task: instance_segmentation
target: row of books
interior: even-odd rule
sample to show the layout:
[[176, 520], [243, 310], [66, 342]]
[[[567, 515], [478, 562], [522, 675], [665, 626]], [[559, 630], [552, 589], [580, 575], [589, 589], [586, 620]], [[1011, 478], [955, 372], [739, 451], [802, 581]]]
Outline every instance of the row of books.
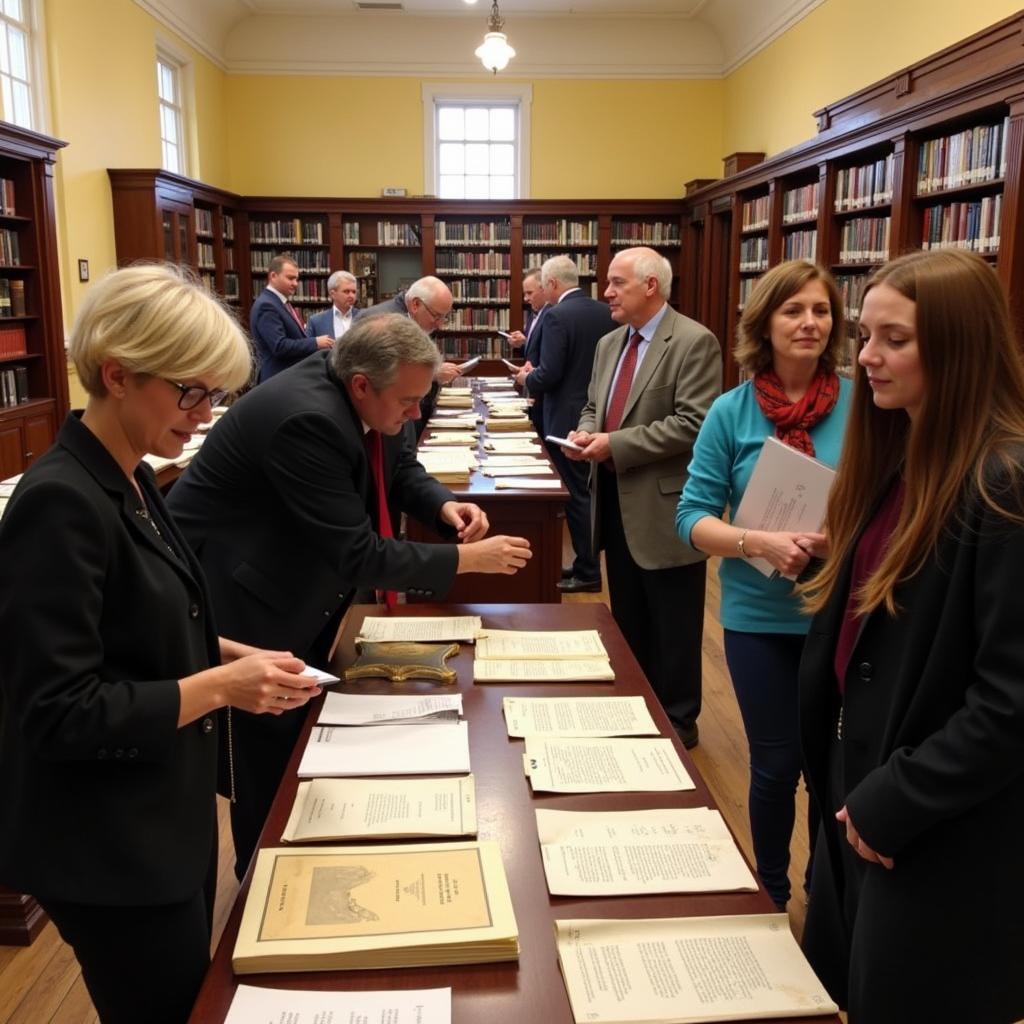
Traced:
[[28, 375], [27, 366], [18, 366], [0, 370], [0, 407], [12, 407], [29, 400]]
[[548, 246], [573, 244], [584, 245], [598, 245], [598, 219], [579, 221], [562, 218], [549, 222], [527, 222], [523, 224], [523, 245], [537, 245]]
[[18, 233], [12, 229], [0, 228], [0, 266], [16, 266], [21, 264], [20, 251]]
[[13, 180], [5, 178], [0, 178], [0, 213], [7, 216], [16, 216], [15, 191], [15, 184]]
[[376, 290], [376, 279], [372, 277], [368, 278], [364, 277], [357, 280], [357, 294], [356, 305], [361, 308], [367, 308], [377, 303]]
[[404, 222], [377, 221], [377, 244], [383, 246], [403, 246], [414, 247], [419, 246], [421, 242], [419, 228], [415, 225]]
[[753, 271], [766, 270], [768, 266], [768, 239], [764, 237], [753, 237], [740, 240], [740, 253], [739, 270], [744, 271]]
[[611, 245], [679, 245], [681, 240], [679, 223], [656, 221], [635, 221], [613, 220]]
[[[311, 272], [330, 273], [329, 254], [326, 250], [298, 250], [287, 254], [289, 259], [293, 260], [300, 271]], [[253, 272], [268, 271], [271, 262], [278, 254], [271, 250], [263, 250], [253, 249], [250, 254], [250, 265]]]
[[[293, 304], [317, 302], [321, 302], [326, 306], [330, 301], [325, 279], [321, 278], [301, 279], [291, 300]], [[266, 287], [266, 280], [262, 278], [252, 278], [254, 300]]]
[[240, 301], [240, 294], [239, 277], [237, 273], [229, 272], [225, 272], [224, 277], [224, 290], [223, 294], [225, 299], [231, 302], [236, 302]]
[[216, 287], [214, 274], [209, 272], [201, 272], [199, 275], [200, 282], [205, 289], [213, 295], [216, 291]]
[[361, 251], [348, 253], [348, 271], [358, 278], [365, 277], [374, 277], [377, 272], [377, 256], [375, 251]]
[[439, 347], [445, 359], [458, 362], [471, 358], [478, 357], [490, 359], [499, 359], [508, 355], [508, 348], [505, 339], [491, 335], [482, 336], [476, 335], [453, 335], [444, 337], [439, 340]]
[[1008, 117], [994, 124], [971, 127], [950, 135], [922, 142], [918, 154], [917, 192], [923, 194], [1005, 177], [1009, 121]]
[[197, 263], [200, 268], [211, 269], [215, 269], [215, 262], [214, 247], [212, 243], [199, 241], [197, 244]]
[[0, 327], [0, 357], [22, 356], [27, 354], [26, 330], [23, 326]]
[[445, 251], [437, 253], [436, 261], [436, 269], [441, 272], [469, 272], [506, 274], [510, 273], [510, 254], [506, 252], [489, 251], [481, 252], [452, 252]]
[[452, 221], [439, 218], [436, 222], [436, 245], [461, 244], [492, 244], [511, 243], [511, 229], [509, 221]]
[[770, 217], [770, 197], [766, 195], [742, 202], [742, 210], [741, 229], [745, 231], [767, 229]]
[[[566, 253], [575, 264], [580, 275], [592, 275], [597, 273], [597, 259], [594, 253]], [[526, 256], [526, 269], [539, 269], [550, 256], [546, 253], [538, 252], [528, 252]]]
[[222, 216], [222, 236], [224, 241], [233, 242], [235, 237], [234, 222], [234, 216], [225, 212]]
[[195, 217], [195, 229], [197, 234], [208, 235], [213, 235], [213, 215], [212, 211], [204, 208], [196, 207], [194, 211]]
[[856, 167], [838, 169], [836, 173], [834, 209], [838, 212], [891, 202], [893, 195], [893, 175], [894, 155], [890, 154], [871, 163]]
[[923, 215], [922, 248], [927, 249], [960, 248], [980, 253], [995, 253], [999, 251], [1002, 198], [1002, 194], [972, 202], [959, 202], [926, 208]]
[[223, 250], [223, 261], [225, 270], [235, 270], [234, 255], [234, 250], [226, 246]]
[[883, 262], [889, 257], [891, 234], [891, 216], [854, 218], [844, 223], [840, 235], [839, 262]]
[[787, 260], [798, 259], [815, 260], [817, 250], [817, 228], [808, 230], [796, 231], [786, 234], [783, 239], [783, 258]]
[[453, 309], [448, 318], [445, 330], [501, 330], [508, 331], [510, 324], [510, 310], [506, 308], [472, 308], [465, 307]]
[[817, 216], [818, 210], [818, 182], [788, 190], [783, 194], [783, 224], [810, 219]]
[[26, 315], [25, 290], [25, 281], [17, 279], [0, 278], [0, 318], [7, 317], [21, 317]]
[[508, 302], [511, 297], [510, 278], [481, 278], [477, 279], [453, 279], [447, 282], [455, 301], [501, 301]]
[[755, 276], [741, 277], [739, 281], [738, 302], [738, 306], [741, 311], [745, 306], [758, 280]]
[[846, 318], [852, 321], [859, 319], [864, 292], [871, 275], [867, 273], [857, 274], [836, 274], [835, 280], [842, 297]]
[[286, 218], [266, 221], [250, 220], [249, 226], [251, 243], [259, 245], [266, 244], [324, 244], [324, 225], [319, 221], [304, 221], [299, 218]]

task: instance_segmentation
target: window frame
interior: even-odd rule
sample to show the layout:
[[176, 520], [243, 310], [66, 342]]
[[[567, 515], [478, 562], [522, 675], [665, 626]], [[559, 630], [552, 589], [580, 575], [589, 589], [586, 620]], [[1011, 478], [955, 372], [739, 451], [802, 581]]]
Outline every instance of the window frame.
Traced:
[[6, 14], [0, 6], [0, 26], [4, 26], [5, 36], [1, 44], [6, 46], [6, 27], [10, 25], [25, 34], [26, 79], [17, 78], [12, 72], [0, 72], [0, 77], [24, 83], [28, 94], [29, 124], [22, 124], [14, 119], [14, 110], [7, 110], [7, 105], [3, 102], [2, 87], [0, 87], [0, 109], [4, 120], [31, 131], [42, 131], [46, 120], [46, 110], [40, 85], [44, 78], [45, 69], [41, 57], [40, 41], [42, 34], [42, 0], [20, 0], [24, 19], [19, 21]]
[[[189, 115], [190, 78], [189, 74], [190, 62], [168, 46], [162, 43], [157, 46], [155, 57], [155, 68], [157, 79], [157, 93], [158, 131], [160, 142], [160, 166], [165, 171], [183, 176], [189, 176], [192, 162], [192, 151]], [[163, 126], [163, 112], [165, 108], [173, 110], [177, 121], [179, 168], [167, 167], [165, 157], [165, 140]], [[161, 65], [168, 67], [173, 73], [177, 104], [168, 103], [162, 96], [160, 90]]]

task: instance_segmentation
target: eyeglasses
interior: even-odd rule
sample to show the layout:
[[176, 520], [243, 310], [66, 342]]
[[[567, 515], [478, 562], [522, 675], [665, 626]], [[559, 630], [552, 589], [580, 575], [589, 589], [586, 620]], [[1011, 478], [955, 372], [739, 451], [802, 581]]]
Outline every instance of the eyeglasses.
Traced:
[[439, 327], [445, 324], [449, 320], [450, 313], [442, 314], [437, 313], [430, 305], [420, 298], [420, 302], [430, 315], [434, 321]]
[[202, 403], [204, 399], [208, 399], [211, 407], [220, 405], [228, 395], [228, 391], [221, 389], [207, 389], [197, 385], [191, 386], [165, 379], [165, 382], [175, 388], [180, 392], [177, 404], [180, 410], [187, 411], [193, 409]]

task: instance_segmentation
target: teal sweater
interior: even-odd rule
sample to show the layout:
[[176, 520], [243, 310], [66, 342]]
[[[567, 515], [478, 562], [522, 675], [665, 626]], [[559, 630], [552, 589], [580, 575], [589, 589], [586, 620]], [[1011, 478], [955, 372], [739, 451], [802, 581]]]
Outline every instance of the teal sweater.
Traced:
[[[712, 405], [696, 439], [688, 478], [677, 509], [676, 523], [679, 536], [689, 545], [692, 527], [705, 516], [721, 517], [725, 509], [738, 508], [766, 437], [775, 429], [758, 407], [752, 381], [748, 381], [719, 397]], [[744, 632], [806, 634], [810, 621], [801, 611], [790, 580], [769, 579], [739, 557], [727, 557], [720, 561], [721, 603], [720, 620], [724, 628]], [[852, 381], [840, 377], [840, 395], [832, 412], [809, 431], [817, 459], [835, 468], [839, 458], [852, 392]]]

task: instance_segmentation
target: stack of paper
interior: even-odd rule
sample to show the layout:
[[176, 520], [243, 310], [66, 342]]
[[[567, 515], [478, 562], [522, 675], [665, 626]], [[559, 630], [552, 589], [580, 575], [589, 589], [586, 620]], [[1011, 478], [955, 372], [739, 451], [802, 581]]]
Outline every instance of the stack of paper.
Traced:
[[663, 792], [696, 789], [670, 739], [551, 738], [527, 735], [525, 741], [524, 766], [534, 791], [573, 793], [610, 792]]
[[532, 464], [506, 465], [485, 465], [481, 467], [481, 471], [485, 476], [496, 477], [550, 476], [555, 474], [553, 467], [542, 461], [538, 461]]
[[447, 430], [436, 433], [424, 439], [421, 444], [427, 446], [451, 445], [456, 446], [463, 446], [469, 448], [475, 448], [479, 439], [478, 431], [463, 430]]
[[562, 481], [558, 479], [537, 479], [518, 476], [512, 478], [501, 478], [496, 480], [495, 489], [536, 490], [557, 490], [562, 487]]
[[718, 811], [705, 808], [686, 809], [669, 808], [653, 810], [608, 812], [582, 812], [536, 809], [538, 833], [549, 892], [554, 895], [600, 896], [684, 892], [757, 891], [757, 884]]
[[417, 450], [417, 459], [428, 474], [443, 483], [457, 483], [469, 481], [471, 471], [477, 466], [477, 460], [472, 448], [462, 447], [445, 447]]
[[474, 431], [480, 419], [475, 414], [468, 416], [463, 415], [455, 416], [442, 416], [431, 418], [426, 425], [429, 430], [451, 430]]
[[364, 618], [359, 633], [359, 639], [375, 642], [397, 642], [401, 641], [422, 642], [456, 642], [473, 643], [482, 626], [481, 616], [368, 616]]
[[327, 694], [319, 712], [318, 723], [324, 725], [388, 725], [418, 723], [426, 724], [458, 721], [462, 711], [462, 694], [417, 694], [387, 695], [331, 692]]
[[470, 388], [463, 389], [445, 388], [438, 393], [435, 404], [437, 409], [472, 409], [474, 404]]
[[490, 433], [500, 433], [526, 431], [532, 428], [531, 421], [524, 415], [499, 416], [492, 411], [485, 423], [486, 430]]
[[337, 847], [317, 850], [273, 848], [259, 850], [232, 958], [235, 973], [384, 968], [463, 964], [518, 959], [517, 928], [498, 846], [490, 841], [403, 846]]
[[515, 738], [536, 735], [571, 737], [607, 737], [637, 735], [659, 735], [659, 731], [649, 713], [645, 699], [641, 696], [610, 696], [606, 697], [565, 697], [537, 698], [505, 697], [502, 702], [508, 736]]
[[456, 778], [404, 779], [316, 779], [299, 783], [296, 798], [281, 840], [288, 843], [364, 838], [393, 839], [410, 837], [475, 835], [477, 831], [474, 777], [470, 775]]
[[563, 920], [555, 923], [559, 960], [576, 1024], [679, 1024], [832, 1014], [839, 1012], [804, 958], [792, 934], [786, 914], [626, 920]]
[[605, 648], [596, 630], [570, 631], [543, 631], [485, 630], [480, 632], [474, 662], [474, 681], [479, 682], [534, 682], [613, 681], [615, 677]]
[[286, 1024], [321, 1024], [349, 1022], [366, 1022], [370, 1024], [385, 1022], [414, 1021], [418, 1024], [451, 1024], [451, 989], [375, 991], [370, 992], [287, 990], [238, 985], [224, 1024], [266, 1024], [271, 1021]]
[[521, 438], [504, 438], [488, 437], [484, 439], [483, 445], [486, 451], [498, 454], [540, 454], [539, 441], [529, 439], [525, 437]]
[[491, 467], [534, 466], [547, 464], [547, 460], [539, 454], [509, 455], [487, 453], [484, 458], [478, 461], [478, 465], [482, 468]]

